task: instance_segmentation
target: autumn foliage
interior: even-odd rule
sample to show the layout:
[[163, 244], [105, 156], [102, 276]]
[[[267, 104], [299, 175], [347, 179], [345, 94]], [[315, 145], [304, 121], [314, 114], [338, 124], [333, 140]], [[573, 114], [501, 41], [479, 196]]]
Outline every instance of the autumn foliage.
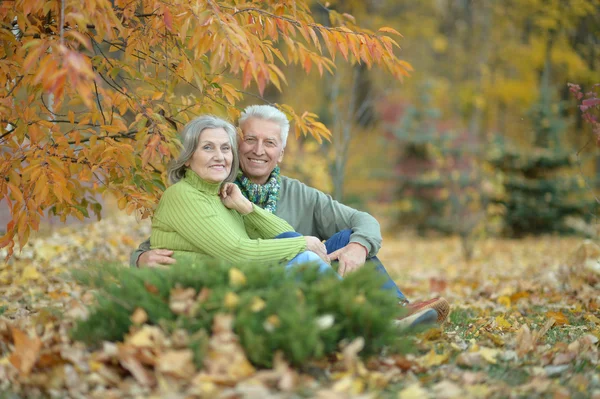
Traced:
[[[379, 66], [399, 80], [411, 67], [393, 53], [399, 45], [388, 34], [398, 34], [394, 29], [384, 27], [375, 32], [360, 28], [352, 16], [328, 10], [329, 22], [327, 26], [315, 22], [306, 1], [288, 0], [274, 2], [221, 0], [160, 2], [151, 0], [128, 1], [118, 0], [72, 1], [19, 0], [1, 2], [0, 51], [0, 176], [0, 203], [9, 205], [12, 217], [0, 242], [0, 247], [7, 247], [11, 256], [16, 240], [22, 247], [48, 211], [63, 219], [72, 216], [82, 219], [102, 211], [96, 195], [110, 193], [116, 196], [120, 207], [147, 217], [164, 187], [164, 172], [167, 161], [178, 151], [177, 130], [193, 116], [210, 112], [236, 119], [246, 90], [255, 85], [260, 95], [271, 84], [281, 90], [287, 79], [279, 66], [298, 64], [308, 73], [314, 68], [321, 75], [333, 71], [335, 57], [342, 57], [348, 62]], [[331, 133], [311, 112], [297, 113], [286, 104], [277, 104], [293, 121], [297, 135], [312, 135], [320, 142]]]

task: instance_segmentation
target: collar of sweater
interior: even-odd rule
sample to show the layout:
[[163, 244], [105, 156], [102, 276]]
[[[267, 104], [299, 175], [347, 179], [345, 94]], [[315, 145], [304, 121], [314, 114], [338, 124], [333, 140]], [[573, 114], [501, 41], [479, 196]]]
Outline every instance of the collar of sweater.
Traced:
[[209, 182], [201, 178], [197, 173], [190, 169], [186, 169], [185, 177], [182, 179], [193, 187], [205, 193], [218, 195], [220, 187], [221, 187], [221, 183], [215, 183]]

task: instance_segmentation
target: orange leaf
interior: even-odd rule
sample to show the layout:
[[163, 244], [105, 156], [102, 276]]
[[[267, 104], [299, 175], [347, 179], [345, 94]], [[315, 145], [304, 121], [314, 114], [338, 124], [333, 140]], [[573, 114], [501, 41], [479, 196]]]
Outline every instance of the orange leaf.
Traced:
[[246, 63], [243, 74], [243, 78], [242, 82], [243, 88], [246, 88], [249, 84], [252, 78], [252, 68], [250, 64], [250, 62], [246, 62]]
[[402, 36], [399, 32], [392, 28], [388, 27], [382, 27], [378, 30], [380, 32], [384, 32], [394, 34], [400, 36]]
[[569, 325], [570, 323], [567, 317], [561, 312], [557, 312], [547, 311], [545, 315], [549, 318], [551, 318], [555, 320], [555, 324], [558, 325]]
[[22, 375], [27, 376], [31, 371], [33, 367], [39, 358], [39, 354], [42, 344], [41, 340], [37, 336], [32, 339], [25, 333], [18, 329], [13, 327], [11, 329], [15, 347], [13, 352], [8, 359], [11, 363]]
[[165, 25], [167, 29], [171, 32], [173, 31], [173, 27], [172, 24], [173, 20], [172, 15], [169, 9], [165, 6], [163, 9], [163, 16]]

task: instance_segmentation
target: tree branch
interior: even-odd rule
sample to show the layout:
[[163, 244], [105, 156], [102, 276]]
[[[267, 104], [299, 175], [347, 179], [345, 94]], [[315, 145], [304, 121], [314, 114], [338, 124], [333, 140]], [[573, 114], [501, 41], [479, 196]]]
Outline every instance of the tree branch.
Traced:
[[94, 79], [93, 84], [94, 82], [94, 86], [96, 98], [98, 105], [100, 111], [105, 125], [107, 124], [106, 120], [102, 107], [99, 96], [97, 85]]
[[24, 77], [24, 75], [22, 75], [18, 77], [18, 79], [8, 93], [3, 97], [5, 98], [9, 97], [12, 94], [16, 87], [17, 87]]

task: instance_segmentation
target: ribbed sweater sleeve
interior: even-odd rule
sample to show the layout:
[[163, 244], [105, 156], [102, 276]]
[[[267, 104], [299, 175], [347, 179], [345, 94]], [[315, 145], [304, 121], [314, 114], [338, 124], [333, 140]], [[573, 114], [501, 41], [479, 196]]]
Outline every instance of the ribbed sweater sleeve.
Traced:
[[243, 216], [246, 227], [253, 229], [260, 238], [273, 238], [281, 233], [294, 231], [293, 227], [283, 219], [261, 208], [255, 204], [253, 204], [253, 211]]
[[215, 258], [231, 261], [279, 261], [292, 259], [296, 255], [304, 250], [306, 245], [303, 237], [267, 240], [258, 239], [254, 240], [249, 238], [245, 231], [241, 215], [237, 212], [228, 210], [220, 201], [216, 195], [211, 195], [200, 191], [183, 181], [170, 187], [166, 190], [161, 199], [153, 223], [153, 229], [164, 224], [177, 233], [163, 236], [159, 233], [153, 234], [152, 247], [158, 247], [177, 250], [182, 247], [182, 242], [169, 242], [170, 241], [185, 240], [200, 252]]

